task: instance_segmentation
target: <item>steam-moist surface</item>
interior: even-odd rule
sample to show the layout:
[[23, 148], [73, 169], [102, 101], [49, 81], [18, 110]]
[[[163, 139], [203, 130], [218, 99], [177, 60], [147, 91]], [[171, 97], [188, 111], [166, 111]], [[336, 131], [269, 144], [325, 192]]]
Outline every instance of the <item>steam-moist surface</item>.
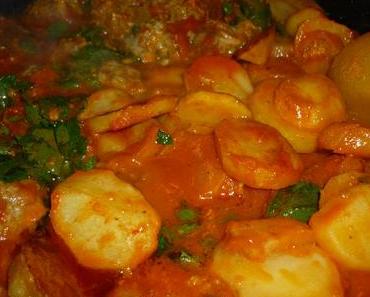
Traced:
[[105, 269], [114, 269], [133, 268], [148, 257], [155, 250], [157, 243], [157, 237], [160, 221], [157, 215], [138, 190], [117, 178], [112, 172], [105, 170], [93, 170], [88, 172], [77, 172], [65, 181], [57, 186], [52, 195], [51, 220], [55, 231], [62, 238], [81, 264], [92, 268]]
[[369, 184], [370, 132], [366, 117], [369, 113], [367, 95], [369, 91], [368, 34], [360, 37], [350, 29], [331, 20], [322, 9], [311, 0], [90, 0], [37, 0], [16, 20], [0, 18], [0, 297], [58, 296], [111, 297], [263, 297], [310, 296], [353, 297], [370, 296]]

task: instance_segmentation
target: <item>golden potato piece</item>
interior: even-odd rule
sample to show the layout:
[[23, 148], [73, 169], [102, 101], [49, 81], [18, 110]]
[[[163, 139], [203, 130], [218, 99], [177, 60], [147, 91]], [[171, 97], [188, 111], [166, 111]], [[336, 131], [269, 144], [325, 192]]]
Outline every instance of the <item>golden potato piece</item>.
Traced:
[[317, 18], [308, 19], [300, 25], [296, 34], [294, 43], [295, 45], [295, 56], [302, 68], [308, 73], [321, 73], [325, 74], [328, 70], [333, 58], [343, 49], [343, 47], [353, 39], [354, 35], [353, 31], [342, 25], [330, 20], [325, 17], [315, 17]]
[[328, 75], [335, 81], [343, 95], [348, 107], [351, 116], [365, 123], [370, 124], [369, 109], [370, 111], [370, 57], [369, 53], [370, 43], [370, 33], [366, 33], [353, 41], [340, 52], [335, 58], [332, 64]]
[[110, 170], [92, 170], [85, 172], [77, 172], [56, 187], [52, 194], [51, 221], [55, 231], [64, 241], [81, 265], [97, 269], [114, 269], [133, 268], [148, 257], [156, 249], [158, 232], [160, 225], [159, 217], [137, 189], [117, 178]]
[[149, 129], [154, 126], [158, 126], [157, 122], [153, 118], [130, 127], [122, 130], [123, 131], [110, 132], [99, 134], [93, 139], [94, 145], [94, 154], [101, 159], [105, 159], [113, 154], [125, 151], [129, 146], [140, 141], [144, 139]]
[[215, 130], [215, 135], [221, 160], [225, 171], [228, 175], [244, 183], [250, 187], [268, 189], [279, 189], [288, 186], [297, 182], [303, 169], [300, 158], [286, 140], [282, 137], [278, 131], [273, 128], [263, 124], [251, 121], [237, 120], [225, 120], [218, 125]]
[[331, 123], [341, 121], [346, 118], [345, 108], [340, 94], [334, 83], [329, 79], [321, 75], [315, 74], [305, 75], [295, 78], [289, 78], [282, 80], [267, 80], [262, 82], [256, 89], [250, 99], [250, 106], [254, 119], [258, 121], [274, 127], [287, 139], [297, 152], [304, 153], [314, 152], [317, 147], [317, 139], [320, 131]]
[[303, 9], [295, 13], [288, 18], [285, 24], [285, 26], [287, 33], [291, 36], [295, 36], [296, 33], [299, 27], [304, 21], [316, 18], [316, 17], [320, 17], [324, 16], [323, 12], [320, 9], [312, 7], [308, 7], [308, 8]]
[[358, 270], [365, 270], [370, 271], [370, 235], [368, 231], [370, 227], [370, 220], [369, 216], [370, 210], [370, 185], [367, 180], [360, 180], [360, 183], [352, 185], [347, 181], [348, 187], [342, 190], [337, 192], [337, 195], [326, 198], [326, 203], [321, 203], [321, 209], [311, 217], [310, 223], [315, 235], [318, 244], [332, 256], [337, 261], [346, 267]]
[[271, 28], [263, 34], [257, 40], [246, 48], [242, 49], [237, 54], [237, 59], [245, 61], [250, 62], [254, 64], [261, 65], [265, 64], [268, 60], [271, 54], [272, 49], [275, 38], [275, 28]]
[[171, 96], [157, 96], [144, 103], [139, 105], [133, 105], [123, 109], [104, 115], [92, 118], [86, 121], [86, 126], [88, 130], [92, 133], [100, 133], [110, 131], [116, 131], [133, 125], [169, 112], [174, 108], [177, 102], [177, 97]]
[[195, 133], [206, 133], [211, 132], [218, 123], [225, 119], [245, 119], [250, 118], [251, 114], [246, 105], [242, 103], [232, 96], [227, 94], [203, 91], [190, 93], [181, 100], [173, 114], [176, 117], [191, 131]]
[[242, 66], [230, 58], [214, 55], [216, 56], [203, 56], [195, 60], [185, 73], [184, 78], [186, 89], [190, 92], [202, 90], [225, 93], [229, 94], [241, 100], [245, 100], [246, 98], [253, 90], [248, 74]]
[[47, 212], [42, 200], [44, 197], [45, 193], [37, 183], [33, 181], [19, 181], [21, 182], [7, 183], [0, 182], [0, 242], [5, 240], [16, 241], [19, 239], [20, 234], [27, 230], [33, 230], [36, 226], [37, 221]]
[[321, 133], [318, 139], [318, 144], [320, 148], [324, 149], [331, 150], [336, 153], [343, 154], [349, 154], [357, 156], [366, 158], [370, 158], [370, 127], [357, 123], [345, 122], [340, 123], [335, 123], [324, 129]]
[[118, 110], [138, 102], [137, 99], [135, 99], [125, 92], [119, 89], [109, 88], [111, 89], [106, 89], [100, 90], [94, 93], [88, 97], [86, 106], [82, 112], [79, 116], [80, 119], [83, 120]]
[[226, 236], [216, 248], [211, 265], [211, 269], [237, 292], [239, 297], [253, 297], [257, 296], [270, 297], [284, 297], [288, 296], [307, 297], [336, 297], [343, 296], [339, 275], [334, 264], [320, 249], [315, 246], [311, 230], [305, 225], [293, 220], [280, 218], [234, 222], [227, 225]]

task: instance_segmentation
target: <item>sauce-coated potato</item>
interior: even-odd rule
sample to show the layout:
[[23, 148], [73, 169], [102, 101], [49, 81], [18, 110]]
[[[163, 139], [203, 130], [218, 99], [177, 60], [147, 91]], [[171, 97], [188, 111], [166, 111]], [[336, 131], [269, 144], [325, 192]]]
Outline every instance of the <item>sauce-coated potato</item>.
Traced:
[[157, 236], [160, 224], [159, 217], [138, 190], [116, 177], [110, 170], [92, 170], [87, 172], [77, 172], [56, 187], [52, 194], [51, 221], [55, 231], [70, 249], [80, 264], [91, 268], [102, 269], [114, 269], [133, 268], [148, 257], [157, 247]]
[[189, 130], [195, 133], [206, 133], [211, 132], [218, 123], [225, 119], [245, 119], [250, 118], [251, 114], [246, 105], [237, 100], [236, 98], [228, 94], [202, 91], [197, 91], [199, 92], [190, 93], [181, 100], [174, 113], [174, 114], [183, 124]]
[[254, 121], [238, 120], [225, 120], [218, 125], [215, 130], [216, 139], [220, 156], [224, 169], [227, 174], [251, 187], [267, 189], [277, 189], [282, 188], [297, 182], [303, 169], [301, 161], [299, 157], [295, 152], [290, 145], [278, 131], [271, 127]]
[[195, 60], [190, 67], [186, 70], [184, 78], [187, 91], [193, 91], [204, 90], [230, 94], [239, 99], [244, 100], [251, 93], [253, 89], [249, 79], [249, 77], [245, 69], [235, 61], [229, 58], [222, 56], [213, 56], [203, 56]]
[[370, 111], [370, 53], [370, 32], [359, 37], [353, 41], [346, 47], [341, 52], [334, 60], [328, 75], [335, 81], [343, 95], [346, 102], [351, 116], [365, 123], [370, 124], [369, 109]]
[[231, 222], [227, 227], [226, 236], [216, 248], [211, 265], [211, 269], [237, 292], [239, 297], [254, 297], [258, 296], [269, 297], [284, 297], [288, 296], [305, 297], [335, 297], [343, 295], [338, 273], [335, 266], [327, 256], [315, 245], [311, 230], [305, 225], [293, 220], [282, 218], [269, 219], [250, 221]]
[[316, 74], [310, 75], [305, 75], [295, 78], [289, 78], [282, 80], [267, 80], [262, 82], [256, 89], [250, 99], [250, 106], [254, 119], [258, 121], [274, 127], [289, 141], [296, 151], [303, 153], [307, 153], [315, 151], [317, 147], [317, 138], [321, 130], [333, 122], [343, 121], [346, 117], [345, 108], [340, 93], [334, 83], [329, 79], [324, 76]]
[[329, 253], [337, 261], [341, 264], [349, 268], [370, 271], [370, 219], [369, 215], [370, 211], [370, 190], [369, 177], [364, 175], [359, 175], [355, 174], [336, 177], [328, 182], [327, 188], [323, 190], [325, 200], [320, 203], [321, 208], [311, 219], [310, 224], [314, 232], [317, 241], [321, 247]]
[[370, 126], [361, 125], [360, 123], [343, 122], [341, 123], [335, 123], [329, 126], [322, 131], [318, 139], [318, 143], [319, 147], [324, 149], [331, 150], [336, 153], [343, 154], [349, 154], [365, 158], [370, 158]]

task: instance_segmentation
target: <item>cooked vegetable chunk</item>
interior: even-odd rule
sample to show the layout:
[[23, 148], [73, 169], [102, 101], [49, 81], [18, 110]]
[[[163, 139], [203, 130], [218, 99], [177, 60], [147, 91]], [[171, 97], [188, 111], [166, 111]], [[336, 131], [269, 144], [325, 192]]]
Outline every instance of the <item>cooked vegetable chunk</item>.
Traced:
[[149, 119], [169, 112], [173, 110], [177, 102], [177, 98], [173, 96], [157, 96], [142, 104], [132, 105], [120, 110], [103, 115], [92, 118], [86, 121], [87, 128], [93, 133], [100, 133], [110, 131], [114, 131], [122, 129], [133, 125]]
[[250, 105], [253, 116], [257, 121], [270, 125], [277, 129], [289, 142], [297, 152], [306, 153], [313, 152], [317, 147], [317, 138], [321, 130], [332, 123], [341, 121], [346, 118], [345, 106], [340, 93], [335, 84], [325, 76], [315, 74], [313, 75], [305, 75], [293, 78], [289, 78], [282, 80], [266, 80], [259, 84], [255, 91], [250, 98]]
[[[329, 194], [329, 190], [324, 190], [326, 193], [325, 203], [320, 203], [321, 208], [311, 219], [310, 224], [314, 232], [317, 241], [322, 248], [328, 252], [336, 261], [349, 268], [370, 271], [370, 235], [368, 231], [370, 227], [370, 191], [369, 176], [355, 176], [349, 183], [347, 178], [336, 179], [335, 183], [338, 190]], [[328, 186], [332, 187], [332, 182], [328, 181]]]
[[250, 221], [232, 222], [228, 225], [225, 238], [216, 248], [210, 268], [237, 292], [239, 297], [253, 297], [257, 296], [272, 297], [280, 297], [293, 296], [302, 297], [323, 296], [331, 297], [343, 296], [339, 275], [334, 264], [315, 244], [311, 231], [307, 226], [293, 220], [280, 218]]
[[77, 172], [65, 181], [58, 185], [52, 194], [51, 221], [56, 233], [61, 237], [80, 263], [85, 266], [98, 269], [114, 269], [133, 268], [148, 257], [156, 248], [160, 222], [157, 214], [138, 191], [130, 185], [117, 178], [111, 171], [103, 170], [93, 170], [86, 172]]
[[215, 126], [224, 119], [246, 119], [250, 118], [251, 114], [247, 107], [233, 96], [226, 94], [212, 92], [200, 91], [198, 92], [190, 93], [182, 99], [174, 112], [174, 116], [180, 119], [180, 120], [187, 129], [195, 133], [207, 133], [212, 132]]
[[225, 120], [218, 125], [215, 130], [216, 139], [218, 144], [218, 149], [223, 166], [227, 174], [251, 187], [267, 189], [279, 189], [297, 182], [303, 169], [301, 161], [299, 157], [286, 140], [282, 137], [278, 131], [273, 128], [263, 124], [251, 121], [239, 120]]
[[19, 181], [21, 182], [7, 183], [0, 182], [0, 242], [6, 240], [18, 240], [21, 233], [27, 230], [33, 230], [36, 226], [36, 222], [46, 213], [46, 209], [43, 204], [44, 193], [40, 186], [36, 182], [30, 181]]
[[267, 213], [267, 217], [280, 216], [293, 218], [303, 222], [307, 222], [311, 216], [318, 208], [318, 202], [319, 198], [320, 190], [317, 186], [311, 183], [305, 182], [300, 182], [295, 185], [279, 191], [277, 193], [273, 199], [268, 206]]
[[322, 131], [318, 139], [319, 147], [324, 149], [331, 150], [336, 153], [343, 154], [349, 154], [357, 156], [366, 158], [370, 158], [370, 126], [352, 122], [344, 122], [340, 123], [336, 123], [331, 125]]
[[232, 59], [222, 56], [204, 56], [195, 60], [190, 67], [186, 71], [184, 76], [185, 84], [188, 91], [193, 91], [204, 90], [230, 94], [241, 100], [245, 100], [248, 95], [252, 92], [253, 88], [250, 82], [248, 74], [243, 67]]

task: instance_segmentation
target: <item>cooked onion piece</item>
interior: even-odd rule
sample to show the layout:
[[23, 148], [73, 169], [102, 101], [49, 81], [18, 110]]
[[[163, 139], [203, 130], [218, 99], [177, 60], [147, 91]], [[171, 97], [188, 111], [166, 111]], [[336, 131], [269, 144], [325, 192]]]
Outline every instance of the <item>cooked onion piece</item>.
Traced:
[[289, 296], [306, 297], [319, 296], [326, 297], [343, 296], [339, 275], [333, 262], [315, 245], [311, 230], [305, 225], [293, 220], [281, 218], [235, 222], [229, 223], [224, 240], [216, 247], [211, 265], [211, 269], [237, 292], [239, 297], [253, 297], [257, 296], [272, 297], [284, 297]]
[[282, 137], [278, 131], [273, 128], [263, 124], [251, 121], [239, 120], [225, 120], [218, 125], [215, 130], [215, 134], [219, 153], [225, 172], [230, 176], [242, 182], [251, 187], [266, 189], [280, 189], [297, 182], [303, 169], [301, 161], [299, 157], [287, 141]]
[[52, 194], [51, 221], [55, 231], [64, 241], [81, 265], [97, 269], [114, 269], [133, 268], [148, 257], [156, 248], [160, 222], [157, 214], [147, 202], [138, 190], [117, 178], [111, 171], [103, 170], [93, 170], [85, 172], [77, 172], [56, 187]]
[[199, 92], [190, 93], [181, 100], [173, 114], [177, 118], [181, 121], [184, 126], [194, 133], [205, 133], [212, 132], [213, 128], [220, 122], [225, 119], [245, 119], [250, 118], [251, 114], [248, 108], [234, 97], [228, 94], [202, 91], [197, 91]]
[[335, 123], [324, 129], [321, 133], [318, 139], [319, 147], [324, 149], [331, 150], [336, 153], [343, 154], [349, 154], [357, 156], [366, 158], [370, 158], [370, 126], [361, 125], [360, 123], [343, 122], [341, 123]]
[[300, 25], [296, 34], [294, 44], [295, 42], [295, 56], [302, 68], [308, 73], [326, 73], [333, 59], [344, 47], [347, 44], [353, 39], [354, 33], [344, 25], [339, 24], [324, 17], [318, 17], [316, 18], [308, 19]]
[[202, 56], [194, 61], [192, 65], [186, 70], [184, 78], [186, 89], [190, 91], [204, 90], [225, 93], [232, 95], [240, 100], [245, 100], [247, 96], [251, 93], [253, 89], [246, 71], [240, 64], [229, 58], [222, 56]]
[[43, 204], [44, 192], [36, 182], [32, 181], [19, 181], [21, 182], [7, 183], [0, 182], [0, 243], [5, 240], [18, 241], [20, 234], [27, 230], [33, 230], [36, 226], [37, 221], [46, 213], [46, 209]]
[[369, 215], [370, 211], [370, 179], [368, 175], [351, 174], [347, 173], [347, 175], [336, 177], [329, 181], [323, 192], [325, 200], [320, 203], [321, 208], [311, 219], [310, 224], [314, 232], [315, 237], [319, 245], [325, 250], [337, 261], [344, 266], [353, 269], [370, 271], [370, 235], [368, 231], [370, 226], [370, 219]]
[[157, 96], [142, 104], [135, 105], [131, 105], [126, 108], [104, 115], [98, 116], [87, 120], [86, 125], [87, 129], [92, 133], [100, 133], [110, 131], [116, 131], [133, 125], [149, 119], [169, 112], [174, 109], [177, 102], [177, 97], [173, 96]]
[[316, 74], [312, 74], [294, 78], [290, 78], [282, 80], [267, 80], [262, 82], [256, 89], [250, 99], [250, 107], [255, 120], [272, 126], [278, 130], [290, 143], [296, 151], [303, 153], [307, 153], [315, 151], [317, 146], [317, 139], [320, 131], [331, 123], [341, 121], [346, 118], [345, 107], [338, 89], [332, 81], [324, 76]]

